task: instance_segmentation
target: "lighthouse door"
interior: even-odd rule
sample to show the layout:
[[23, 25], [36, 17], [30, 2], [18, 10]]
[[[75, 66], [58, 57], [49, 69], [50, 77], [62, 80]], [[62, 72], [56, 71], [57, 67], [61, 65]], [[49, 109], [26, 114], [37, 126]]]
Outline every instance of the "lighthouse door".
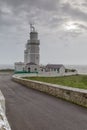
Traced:
[[30, 66], [28, 69], [28, 72], [30, 72]]

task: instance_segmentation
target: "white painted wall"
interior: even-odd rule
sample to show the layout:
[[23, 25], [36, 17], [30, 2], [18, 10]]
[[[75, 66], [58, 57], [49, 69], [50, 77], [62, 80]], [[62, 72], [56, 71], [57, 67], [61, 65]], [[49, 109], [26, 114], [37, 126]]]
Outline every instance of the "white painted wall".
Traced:
[[65, 72], [65, 67], [63, 66], [59, 69], [59, 72], [62, 76]]
[[25, 67], [24, 63], [20, 62], [16, 63], [15, 64], [15, 71], [23, 71], [24, 66]]
[[35, 72], [35, 69], [37, 69], [36, 73], [37, 72], [39, 71], [39, 65], [26, 65], [26, 70], [27, 72], [29, 67], [30, 68], [30, 72]]
[[26, 48], [24, 52], [24, 63], [26, 64], [31, 62], [36, 64], [39, 65], [40, 56], [39, 52], [39, 48], [40, 42], [38, 39], [38, 33], [36, 32], [30, 32], [30, 40], [27, 41]]

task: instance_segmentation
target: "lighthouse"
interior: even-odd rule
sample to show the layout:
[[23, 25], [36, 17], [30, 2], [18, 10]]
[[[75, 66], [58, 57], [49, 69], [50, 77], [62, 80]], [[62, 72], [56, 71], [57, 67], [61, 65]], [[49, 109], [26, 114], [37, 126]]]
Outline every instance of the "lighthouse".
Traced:
[[39, 52], [40, 48], [39, 50], [40, 41], [38, 39], [38, 33], [35, 28], [31, 23], [30, 25], [30, 32], [29, 37], [30, 37], [27, 41], [26, 47], [24, 51], [24, 62], [16, 62], [15, 65], [15, 72], [27, 72], [34, 73], [39, 72], [40, 68], [39, 63], [40, 65], [40, 56]]
[[24, 52], [24, 63], [26, 64], [30, 64], [28, 63], [33, 64], [39, 65], [40, 59], [39, 49], [40, 50], [39, 48], [40, 42], [38, 39], [38, 33], [35, 28], [31, 23], [30, 25], [30, 38], [27, 42], [25, 51]]
[[43, 74], [46, 76], [50, 74], [57, 76], [57, 73], [59, 77], [59, 74], [62, 75], [65, 73], [65, 67], [61, 64], [49, 64], [46, 66], [40, 66], [40, 40], [38, 38], [38, 33], [35, 28], [34, 25], [30, 24], [30, 28], [29, 39], [27, 41], [26, 46], [24, 52], [24, 62], [16, 62], [14, 65], [15, 69], [15, 73], [25, 73], [23, 74], [28, 73]]

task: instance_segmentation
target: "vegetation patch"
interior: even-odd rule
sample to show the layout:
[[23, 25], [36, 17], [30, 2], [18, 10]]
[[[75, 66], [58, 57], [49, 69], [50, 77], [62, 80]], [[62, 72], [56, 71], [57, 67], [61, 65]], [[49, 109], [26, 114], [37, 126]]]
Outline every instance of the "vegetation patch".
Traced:
[[35, 80], [38, 81], [50, 83], [55, 84], [66, 86], [76, 88], [87, 89], [87, 75], [76, 75], [74, 76], [70, 76], [56, 77], [25, 77], [25, 79]]
[[0, 69], [0, 72], [14, 72], [14, 69]]

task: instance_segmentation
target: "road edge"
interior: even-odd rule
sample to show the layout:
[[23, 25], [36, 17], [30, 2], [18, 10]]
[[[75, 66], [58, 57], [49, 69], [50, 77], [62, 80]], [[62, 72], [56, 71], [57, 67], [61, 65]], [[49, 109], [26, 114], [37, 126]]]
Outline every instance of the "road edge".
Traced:
[[11, 130], [11, 128], [9, 124], [7, 119], [6, 115], [5, 111], [6, 112], [5, 104], [5, 100], [4, 96], [0, 90], [0, 130]]
[[12, 80], [25, 86], [39, 91], [43, 92], [56, 97], [59, 98], [63, 99], [68, 101], [79, 105], [87, 108], [87, 90], [75, 88], [65, 86], [52, 84], [48, 83], [41, 82], [37, 81], [24, 79], [20, 77], [16, 76], [18, 75], [13, 75], [12, 78]]

